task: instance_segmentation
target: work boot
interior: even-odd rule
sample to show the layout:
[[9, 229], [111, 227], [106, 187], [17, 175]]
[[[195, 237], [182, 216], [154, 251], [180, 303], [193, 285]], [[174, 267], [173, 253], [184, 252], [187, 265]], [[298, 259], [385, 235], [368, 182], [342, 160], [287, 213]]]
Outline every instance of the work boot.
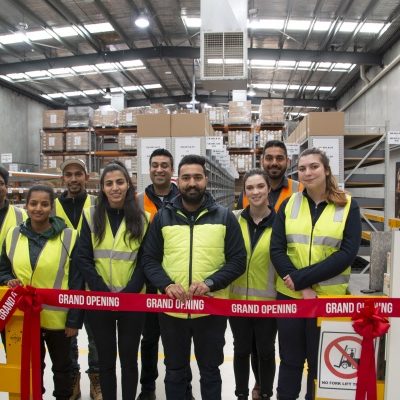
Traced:
[[75, 370], [72, 374], [72, 393], [70, 398], [68, 399], [71, 400], [76, 400], [81, 398], [80, 382], [80, 378], [81, 376], [80, 372], [75, 372]]
[[89, 373], [88, 376], [89, 376], [90, 384], [90, 398], [94, 400], [103, 400], [102, 395], [100, 383], [99, 373]]
[[156, 400], [156, 396], [155, 391], [150, 391], [148, 392], [142, 391], [139, 395], [136, 400]]
[[248, 396], [243, 394], [239, 394], [241, 395], [237, 395], [237, 400], [248, 400]]
[[261, 400], [260, 385], [256, 382], [252, 390], [252, 400]]

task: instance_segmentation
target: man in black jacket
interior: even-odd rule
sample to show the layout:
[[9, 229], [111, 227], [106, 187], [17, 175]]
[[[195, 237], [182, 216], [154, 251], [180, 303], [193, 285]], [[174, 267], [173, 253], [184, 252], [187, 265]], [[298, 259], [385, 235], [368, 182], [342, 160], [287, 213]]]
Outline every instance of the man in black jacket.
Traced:
[[[206, 192], [207, 181], [204, 156], [188, 155], [181, 160], [178, 170], [178, 186], [180, 195], [158, 212], [151, 225], [144, 245], [143, 262], [146, 276], [154, 286], [171, 298], [185, 302], [196, 296], [211, 295], [222, 298], [228, 298], [229, 292], [228, 285], [245, 271], [246, 253], [239, 225], [233, 213], [217, 204], [210, 194]], [[225, 343], [226, 317], [213, 315], [176, 314], [172, 315], [159, 314], [161, 336], [164, 344], [166, 372], [165, 380], [166, 400], [185, 400], [192, 338], [200, 374], [201, 395], [203, 400], [221, 400], [221, 379], [219, 367], [223, 362], [223, 347]]]

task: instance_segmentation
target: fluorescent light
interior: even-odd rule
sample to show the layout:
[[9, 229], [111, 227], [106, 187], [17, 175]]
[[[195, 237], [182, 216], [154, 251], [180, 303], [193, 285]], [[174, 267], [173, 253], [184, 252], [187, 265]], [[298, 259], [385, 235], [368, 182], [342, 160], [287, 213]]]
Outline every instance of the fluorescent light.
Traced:
[[123, 89], [128, 92], [131, 91], [136, 91], [140, 90], [139, 86], [124, 86]]
[[267, 66], [274, 67], [276, 63], [276, 60], [262, 60], [255, 59], [251, 60], [251, 65], [252, 67], [263, 66]]
[[311, 21], [309, 20], [294, 20], [290, 19], [287, 26], [287, 30], [290, 31], [295, 31], [293, 30], [301, 31], [305, 31], [309, 29], [311, 24]]
[[317, 88], [316, 87], [315, 85], [309, 85], [305, 87], [305, 90], [308, 91], [313, 91]]
[[248, 96], [250, 97], [254, 97], [256, 94], [255, 90], [251, 87], [250, 88], [247, 93]]
[[97, 33], [114, 31], [114, 29], [110, 23], [106, 22], [105, 23], [85, 24], [84, 27], [91, 33]]
[[328, 31], [331, 25], [331, 21], [322, 21], [318, 20], [314, 25], [313, 30], [316, 31]]
[[24, 42], [25, 36], [21, 33], [16, 33], [14, 34], [1, 35], [0, 38], [0, 43], [5, 44], [11, 44]]
[[239, 59], [231, 58], [233, 59], [228, 58], [225, 58], [225, 64], [241, 64], [243, 63], [243, 59]]
[[353, 65], [350, 63], [337, 63], [334, 65], [334, 69], [346, 69], [346, 70], [350, 68]]
[[142, 86], [146, 89], [158, 89], [163, 87], [161, 85], [157, 83], [158, 84], [147, 84]]
[[72, 72], [71, 68], [56, 68], [52, 69], [50, 69], [47, 71], [54, 75], [72, 74]]
[[296, 84], [292, 84], [290, 85], [289, 86], [289, 90], [298, 90], [300, 89], [300, 85]]
[[311, 61], [300, 61], [299, 63], [299, 67], [303, 68], [307, 68], [311, 67], [312, 63]]
[[47, 76], [49, 76], [48, 72], [45, 70], [37, 70], [33, 71], [29, 71], [25, 72], [25, 74], [32, 78], [37, 78]]
[[270, 83], [254, 83], [252, 84], [253, 88], [264, 89], [268, 89], [272, 86], [271, 85]]
[[332, 90], [333, 88], [333, 86], [321, 86], [317, 89], [320, 91], [328, 91], [328, 92]]
[[121, 61], [120, 64], [125, 68], [135, 67], [139, 67], [143, 66], [143, 62], [139, 59], [135, 60], [133, 60]]
[[384, 23], [379, 23], [365, 22], [360, 29], [360, 33], [379, 33], [384, 26]]
[[78, 32], [71, 26], [66, 26], [68, 27], [54, 28], [53, 27], [54, 32], [59, 36], [61, 37], [65, 37], [78, 36]]
[[342, 32], [353, 32], [356, 28], [358, 24], [357, 22], [343, 22], [341, 26], [340, 27], [339, 31]]
[[49, 93], [48, 96], [52, 98], [65, 98], [65, 97], [64, 93]]
[[122, 88], [120, 87], [113, 87], [111, 88], [110, 89], [111, 93], [118, 93], [123, 92]]
[[13, 80], [15, 80], [26, 79], [26, 75], [23, 73], [10, 73], [12, 74], [7, 74], [7, 76]]
[[51, 39], [52, 37], [49, 33], [44, 30], [38, 30], [40, 31], [36, 31], [26, 32], [26, 37], [30, 40], [34, 41], [36, 40], [40, 40]]
[[83, 93], [87, 95], [96, 95], [101, 93], [102, 92], [98, 89], [92, 89], [88, 90], [84, 90]]
[[199, 28], [201, 25], [201, 18], [197, 17], [193, 17], [181, 16], [182, 19], [187, 28]]
[[285, 21], [282, 19], [260, 19], [258, 20], [253, 20], [248, 23], [248, 28], [255, 30], [257, 29], [260, 30], [282, 30], [284, 26]]
[[0, 78], [7, 81], [12, 82], [12, 79], [11, 79], [5, 75], [0, 75]]
[[328, 62], [320, 62], [318, 65], [317, 69], [320, 70], [325, 70], [329, 69], [332, 65], [332, 63]]
[[48, 100], [52, 100], [51, 97], [46, 94], [41, 94], [41, 98], [42, 97]]
[[74, 97], [81, 96], [84, 94], [80, 91], [71, 91], [69, 92], [64, 92], [64, 96], [65, 95], [69, 97]]
[[96, 64], [95, 66], [102, 71], [113, 71], [117, 70], [117, 68], [114, 63], [99, 63], [101, 64]]
[[296, 61], [286, 60], [281, 60], [279, 61], [278, 62], [278, 67], [294, 67], [296, 65]]
[[73, 66], [71, 67], [75, 72], [80, 73], [90, 72], [94, 72], [94, 67], [91, 65], [80, 65], [78, 66]]
[[287, 86], [287, 84], [272, 84], [272, 89], [275, 90], [286, 90]]

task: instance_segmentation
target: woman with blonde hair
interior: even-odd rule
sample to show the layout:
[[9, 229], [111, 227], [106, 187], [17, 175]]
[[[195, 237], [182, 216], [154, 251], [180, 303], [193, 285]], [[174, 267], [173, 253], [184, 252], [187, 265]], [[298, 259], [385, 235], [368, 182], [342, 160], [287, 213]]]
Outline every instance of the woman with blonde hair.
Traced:
[[[274, 223], [271, 241], [271, 258], [278, 274], [277, 287], [277, 299], [285, 300], [296, 299], [311, 299], [323, 295], [346, 295], [350, 276], [350, 267], [357, 254], [361, 238], [361, 225], [360, 212], [356, 201], [338, 187], [329, 165], [329, 159], [321, 149], [311, 148], [301, 153], [298, 162], [298, 176], [305, 189], [293, 195], [281, 205]], [[278, 326], [279, 348], [281, 361], [279, 371], [277, 393], [280, 400], [296, 400], [300, 392], [304, 363], [307, 359], [308, 369], [306, 400], [314, 399], [314, 380], [317, 376], [317, 368], [319, 333], [315, 319], [293, 318], [289, 319], [278, 318]]]

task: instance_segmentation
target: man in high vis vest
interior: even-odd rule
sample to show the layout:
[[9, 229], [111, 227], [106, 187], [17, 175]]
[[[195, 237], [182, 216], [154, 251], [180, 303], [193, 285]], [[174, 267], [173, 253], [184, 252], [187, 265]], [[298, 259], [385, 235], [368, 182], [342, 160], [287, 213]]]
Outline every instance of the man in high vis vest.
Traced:
[[[184, 302], [198, 296], [211, 295], [220, 298], [229, 298], [229, 284], [246, 271], [246, 253], [240, 227], [234, 215], [228, 209], [217, 204], [210, 194], [206, 191], [207, 181], [205, 163], [205, 158], [197, 155], [187, 155], [181, 159], [178, 170], [178, 186], [180, 193], [173, 201], [159, 210], [150, 226], [144, 246], [142, 259], [146, 276], [159, 290], [170, 298]], [[224, 356], [223, 351], [227, 318], [223, 316], [211, 315], [185, 314], [159, 314], [160, 327], [165, 355], [166, 374], [165, 379], [166, 400], [186, 400], [186, 395], [191, 343], [193, 339], [197, 363], [199, 367], [202, 400], [221, 400], [221, 378], [219, 367], [223, 362]]]
[[[9, 173], [4, 167], [0, 166], [0, 254], [2, 249], [5, 238], [9, 229], [19, 225], [27, 219], [27, 215], [24, 209], [10, 205], [7, 199], [7, 189], [9, 177]], [[5, 337], [4, 331], [0, 333], [4, 344], [5, 342]]]
[[[67, 226], [72, 229], [76, 229], [79, 234], [82, 224], [82, 214], [84, 209], [95, 205], [96, 197], [88, 194], [86, 191], [86, 183], [89, 177], [86, 165], [81, 159], [73, 158], [64, 161], [61, 165], [62, 175], [62, 179], [66, 189], [55, 201], [54, 206], [54, 215], [64, 219]], [[99, 373], [98, 358], [96, 349], [92, 334], [88, 326], [85, 322], [85, 327], [88, 334], [88, 360], [89, 368], [87, 372], [90, 380], [90, 397], [95, 400], [102, 400], [101, 391], [99, 381]], [[77, 338], [76, 336], [71, 339], [71, 353], [73, 373], [73, 391], [70, 400], [75, 400], [81, 398], [80, 381], [80, 368], [78, 360], [79, 356]]]
[[[268, 196], [269, 203], [274, 209], [276, 213], [283, 201], [294, 193], [303, 190], [303, 185], [296, 181], [286, 177], [285, 175], [290, 162], [285, 144], [281, 141], [277, 140], [269, 140], [264, 146], [263, 153], [260, 160], [261, 165], [268, 177], [270, 189]], [[258, 367], [257, 352], [254, 347], [251, 359], [252, 367], [255, 377], [258, 377]], [[243, 191], [239, 197], [237, 207], [237, 209], [244, 209], [249, 205], [248, 200]], [[259, 385], [256, 378], [256, 382], [252, 394], [252, 400], [260, 400]]]
[[[173, 173], [173, 156], [168, 150], [160, 148], [153, 151], [149, 160], [149, 173], [152, 184], [148, 185], [143, 192], [137, 195], [139, 206], [150, 214], [150, 221], [152, 221], [155, 215], [160, 208], [179, 194], [178, 188], [171, 180]], [[158, 345], [160, 337], [160, 330], [157, 313], [147, 313], [141, 343], [141, 374], [140, 378], [141, 388], [141, 392], [136, 400], [156, 400], [155, 390], [156, 386], [155, 382], [158, 376]], [[146, 293], [153, 294], [157, 293], [157, 289], [148, 282], [146, 283]], [[188, 388], [188, 399], [192, 399], [191, 391], [190, 378]]]

